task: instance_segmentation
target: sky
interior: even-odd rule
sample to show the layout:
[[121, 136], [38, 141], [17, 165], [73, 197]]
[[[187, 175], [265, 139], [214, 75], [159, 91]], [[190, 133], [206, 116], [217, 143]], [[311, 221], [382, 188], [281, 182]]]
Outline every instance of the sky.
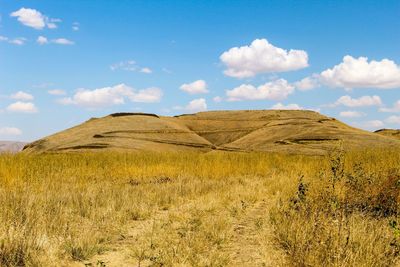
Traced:
[[73, 126], [94, 117], [100, 117], [116, 112], [147, 112], [162, 115], [172, 115], [210, 110], [267, 109], [308, 109], [336, 118], [352, 126], [372, 131], [383, 128], [400, 128], [400, 0], [367, 1], [299, 1], [250, 1], [190, 1], [154, 0], [138, 1], [51, 0], [23, 1], [0, 0], [0, 140], [32, 141]]

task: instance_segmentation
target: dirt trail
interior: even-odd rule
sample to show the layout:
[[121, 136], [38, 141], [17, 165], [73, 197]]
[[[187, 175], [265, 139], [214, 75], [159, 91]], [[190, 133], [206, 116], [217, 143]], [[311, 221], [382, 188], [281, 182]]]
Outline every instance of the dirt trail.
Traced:
[[262, 266], [286, 266], [284, 254], [274, 245], [273, 238], [273, 230], [268, 220], [268, 213], [269, 205], [265, 200], [247, 206], [243, 215], [237, 218], [233, 225], [233, 234], [227, 249], [231, 256], [231, 262], [229, 266], [251, 267]]
[[125, 235], [123, 236], [113, 244], [110, 246], [113, 248], [100, 255], [97, 255], [88, 261], [84, 261], [80, 266], [95, 267], [134, 267], [138, 266], [140, 267], [149, 266], [149, 264], [145, 262], [139, 262], [138, 257], [134, 255], [133, 249], [134, 245], [142, 235], [145, 235], [151, 232], [154, 224], [162, 220], [166, 220], [168, 215], [168, 211], [158, 211], [151, 219], [139, 221], [132, 221], [128, 227]]
[[[274, 245], [272, 227], [268, 220], [268, 210], [270, 205], [267, 201], [263, 200], [250, 205], [245, 208], [243, 213], [233, 221], [232, 230], [232, 234], [228, 245], [222, 250], [228, 254], [231, 260], [228, 266], [252, 267], [263, 266], [286, 266], [283, 253]], [[118, 267], [148, 266], [152, 263], [145, 261], [138, 263], [138, 257], [133, 255], [132, 249], [140, 236], [151, 233], [153, 224], [162, 221], [167, 220], [170, 211], [159, 211], [152, 219], [141, 221], [134, 221], [130, 223], [126, 235], [111, 245], [112, 249], [100, 255], [97, 255], [88, 261], [73, 264], [73, 266]], [[185, 209], [196, 204], [188, 204], [187, 202]], [[183, 206], [178, 209], [182, 210]]]

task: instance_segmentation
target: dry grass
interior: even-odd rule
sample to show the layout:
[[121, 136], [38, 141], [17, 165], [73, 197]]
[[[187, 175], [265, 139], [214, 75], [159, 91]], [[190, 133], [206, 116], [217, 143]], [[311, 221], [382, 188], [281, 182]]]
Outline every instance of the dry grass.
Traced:
[[300, 179], [296, 190], [291, 197], [284, 200], [271, 212], [271, 218], [275, 226], [278, 241], [287, 252], [292, 263], [297, 266], [391, 266], [396, 263], [400, 250], [398, 221], [400, 193], [400, 156], [399, 152], [381, 151], [352, 154], [336, 153], [330, 156], [328, 168], [322, 168], [318, 175]]
[[[246, 154], [217, 152], [209, 154], [189, 153], [109, 153], [38, 155], [0, 155], [0, 266], [85, 266], [124, 266], [211, 266], [381, 266], [394, 264], [400, 247], [400, 229], [397, 224], [398, 189], [397, 182], [400, 158], [400, 153], [395, 151], [377, 151], [351, 154], [331, 160], [327, 157], [311, 157], [254, 153]], [[336, 174], [332, 176], [332, 166], [336, 166]]]
[[381, 134], [381, 135], [394, 138], [395, 139], [400, 140], [400, 130], [398, 129], [383, 129], [375, 131], [375, 133]]

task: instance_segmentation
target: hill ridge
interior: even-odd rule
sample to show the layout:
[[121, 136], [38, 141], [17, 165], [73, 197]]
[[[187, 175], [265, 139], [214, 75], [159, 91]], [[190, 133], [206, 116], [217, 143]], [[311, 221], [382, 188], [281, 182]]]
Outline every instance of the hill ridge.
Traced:
[[214, 150], [235, 151], [253, 151], [282, 152], [306, 154], [324, 154], [335, 147], [342, 141], [347, 148], [379, 147], [377, 146], [400, 147], [400, 141], [391, 138], [352, 127], [332, 118], [320, 114], [314, 111], [294, 110], [235, 110], [233, 111], [211, 111], [188, 114], [181, 116], [161, 116], [150, 113], [114, 113], [101, 118], [93, 118], [81, 124], [50, 136], [44, 138], [25, 146], [24, 152], [64, 152], [94, 150], [101, 150], [170, 151], [192, 150], [203, 152], [209, 152]]

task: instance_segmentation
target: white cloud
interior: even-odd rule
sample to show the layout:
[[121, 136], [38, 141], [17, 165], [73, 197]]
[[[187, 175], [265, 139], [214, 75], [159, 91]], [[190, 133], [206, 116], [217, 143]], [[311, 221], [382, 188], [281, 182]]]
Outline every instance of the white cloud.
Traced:
[[137, 91], [134, 89], [124, 84], [120, 84], [115, 86], [111, 87], [98, 88], [93, 90], [81, 89], [73, 95], [73, 97], [64, 98], [58, 101], [60, 103], [66, 105], [72, 104], [82, 106], [88, 108], [98, 108], [116, 105], [124, 104], [126, 98], [133, 102], [141, 102], [148, 103], [159, 102], [163, 94], [160, 88], [150, 88]]
[[51, 95], [59, 95], [57, 96], [61, 95], [65, 95], [67, 93], [63, 90], [59, 89], [54, 89], [52, 90], [48, 90], [47, 92]]
[[151, 103], [158, 102], [160, 101], [163, 94], [161, 89], [154, 87], [150, 88], [140, 90], [136, 93], [137, 92], [133, 92], [129, 95], [129, 99], [133, 102]]
[[305, 109], [297, 104], [291, 104], [285, 105], [281, 103], [278, 103], [274, 105], [270, 108], [276, 110], [302, 110]]
[[195, 94], [208, 93], [207, 87], [207, 83], [203, 80], [197, 80], [193, 82], [188, 84], [182, 84], [180, 87], [180, 89], [190, 94]]
[[57, 25], [55, 23], [51, 22], [50, 22], [48, 23], [47, 24], [47, 25], [49, 29], [53, 29], [57, 28]]
[[362, 123], [357, 123], [357, 125], [363, 128], [368, 129], [376, 130], [376, 129], [384, 127], [384, 122], [380, 120], [369, 120], [371, 121], [360, 122]]
[[382, 102], [380, 97], [375, 95], [373, 96], [363, 96], [359, 98], [351, 98], [351, 96], [347, 95], [340, 97], [333, 105], [333, 106], [337, 106], [342, 105], [349, 107], [359, 107], [374, 106], [378, 106], [382, 105]]
[[152, 72], [152, 70], [150, 68], [146, 67], [142, 68], [141, 68], [140, 72], [148, 74], [151, 74]]
[[45, 17], [38, 11], [34, 9], [26, 8], [22, 8], [17, 11], [11, 13], [11, 17], [17, 17], [18, 21], [27, 26], [30, 27], [37, 29], [43, 29], [46, 25], [45, 21]]
[[226, 93], [229, 101], [256, 100], [281, 100], [285, 99], [289, 95], [294, 92], [294, 86], [290, 85], [287, 81], [283, 79], [279, 79], [271, 82], [268, 82], [263, 85], [256, 87], [252, 85], [248, 84], [243, 84], [231, 90], [227, 90]]
[[5, 36], [0, 36], [0, 42], [7, 42], [11, 44], [18, 45], [24, 45], [27, 40], [27, 39], [23, 37], [19, 37], [12, 39], [9, 38]]
[[218, 96], [217, 96], [213, 98], [213, 101], [217, 103], [222, 102], [223, 101], [222, 97]]
[[20, 129], [13, 127], [1, 127], [0, 130], [0, 136], [4, 137], [4, 136], [8, 137], [9, 136], [18, 136], [22, 134], [22, 131]]
[[52, 43], [62, 45], [72, 45], [76, 44], [74, 42], [70, 40], [65, 38], [61, 38], [53, 39], [50, 41], [46, 37], [42, 36], [39, 36], [36, 41], [38, 44], [42, 45]]
[[119, 70], [132, 71], [136, 71], [138, 67], [137, 66], [135, 61], [133, 60], [129, 60], [127, 61], [123, 61], [116, 63], [112, 64], [110, 67], [110, 68], [112, 71]]
[[34, 104], [35, 103], [27, 102], [23, 102], [19, 101], [9, 105], [6, 109], [6, 110], [10, 112], [21, 113], [36, 113], [38, 110]]
[[10, 14], [11, 17], [16, 17], [19, 22], [26, 26], [34, 28], [39, 30], [45, 28], [46, 26], [50, 29], [58, 28], [57, 27], [56, 22], [61, 22], [61, 20], [57, 19], [51, 19], [46, 16], [45, 16], [40, 12], [34, 9], [26, 8], [22, 8]]
[[207, 104], [205, 99], [203, 98], [198, 98], [200, 99], [195, 99], [189, 102], [189, 103], [184, 109], [190, 112], [198, 112], [207, 110]]
[[381, 89], [400, 88], [400, 67], [394, 61], [387, 59], [383, 59], [380, 61], [375, 61], [373, 60], [369, 62], [367, 57], [354, 58], [348, 55], [343, 58], [342, 63], [324, 71], [320, 75], [321, 82], [331, 87], [354, 88], [376, 88]]
[[182, 107], [183, 106], [177, 106], [173, 107], [173, 109], [178, 110], [183, 110], [187, 112], [195, 112], [206, 111], [207, 109], [207, 104], [205, 99], [203, 98], [198, 98], [200, 99], [195, 99], [189, 102], [186, 106]]
[[54, 39], [50, 42], [57, 44], [64, 45], [72, 45], [76, 44], [72, 41], [65, 38], [59, 38], [58, 39]]
[[32, 95], [22, 91], [18, 91], [17, 93], [11, 95], [10, 97], [13, 99], [25, 101], [30, 101], [34, 99], [34, 97]]
[[139, 72], [147, 74], [150, 74], [154, 71], [148, 67], [140, 67], [135, 60], [126, 60], [128, 61], [123, 61], [115, 63], [109, 66], [112, 71], [120, 70], [136, 72]]
[[349, 118], [356, 118], [360, 117], [365, 116], [365, 113], [356, 111], [343, 111], [338, 114], [342, 117]]
[[38, 44], [43, 45], [48, 43], [48, 39], [47, 38], [43, 36], [39, 36], [36, 41]]
[[391, 124], [400, 124], [400, 116], [393, 116], [395, 115], [391, 116], [385, 119], [385, 122]]
[[224, 71], [225, 75], [238, 78], [252, 77], [260, 73], [283, 72], [296, 70], [304, 68], [308, 66], [308, 56], [306, 51], [300, 50], [286, 50], [272, 45], [265, 39], [256, 39], [248, 46], [234, 47], [225, 52], [220, 57], [220, 59], [228, 68]]
[[395, 113], [400, 112], [400, 100], [398, 100], [398, 101], [394, 103], [392, 108], [380, 108], [379, 111], [382, 112], [391, 112]]
[[9, 43], [17, 45], [24, 45], [27, 40], [27, 39], [22, 37], [18, 37], [18, 38], [11, 39], [10, 38]]
[[306, 91], [311, 90], [320, 86], [317, 76], [310, 76], [312, 77], [307, 77], [302, 79], [302, 80], [295, 82], [294, 85], [296, 88], [297, 89], [301, 91]]

